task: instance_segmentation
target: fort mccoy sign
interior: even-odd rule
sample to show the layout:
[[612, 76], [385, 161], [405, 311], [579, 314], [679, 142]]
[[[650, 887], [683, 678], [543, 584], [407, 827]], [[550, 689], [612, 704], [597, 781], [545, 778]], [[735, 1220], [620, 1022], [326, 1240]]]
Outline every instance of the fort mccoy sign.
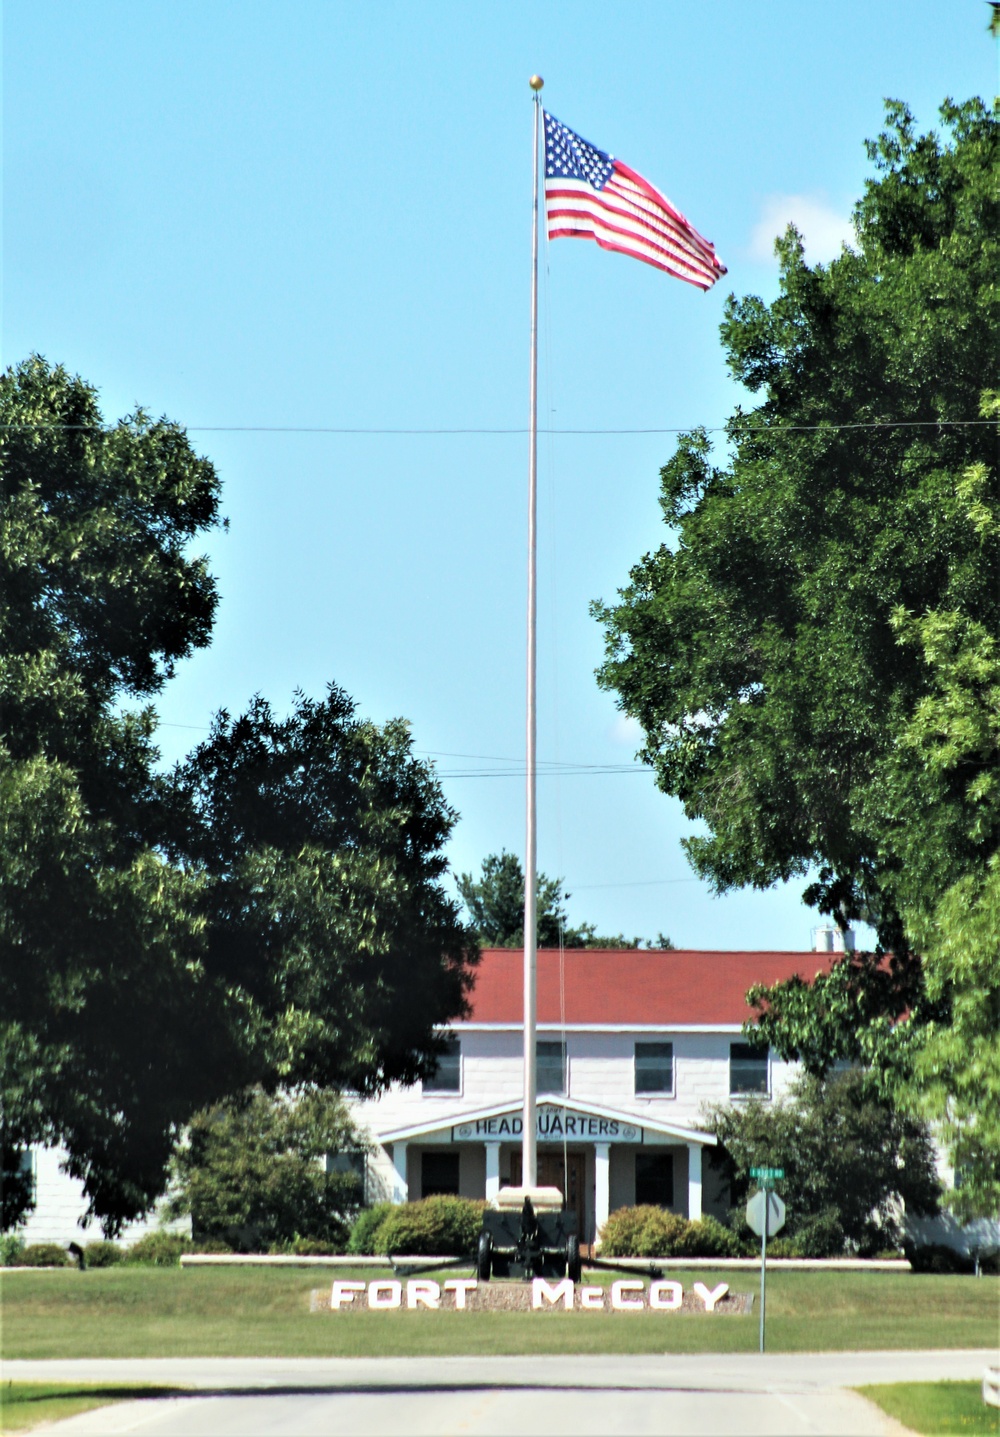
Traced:
[[[536, 1141], [541, 1142], [583, 1141], [641, 1143], [645, 1134], [642, 1127], [626, 1122], [542, 1103], [536, 1111]], [[521, 1141], [523, 1121], [520, 1111], [513, 1110], [508, 1113], [459, 1124], [451, 1128], [453, 1142]]]
[[607, 1287], [575, 1282], [568, 1278], [550, 1282], [540, 1277], [528, 1282], [479, 1282], [475, 1279], [449, 1278], [440, 1283], [423, 1277], [401, 1281], [397, 1279], [335, 1280], [330, 1291], [314, 1291], [313, 1310], [321, 1307], [332, 1312], [399, 1310], [412, 1312], [446, 1310], [461, 1312], [497, 1310], [542, 1312], [556, 1310], [615, 1313], [669, 1313], [746, 1314], [753, 1299], [746, 1294], [733, 1294], [724, 1282], [711, 1289], [698, 1280], [688, 1292], [678, 1281], [629, 1279], [616, 1280]]

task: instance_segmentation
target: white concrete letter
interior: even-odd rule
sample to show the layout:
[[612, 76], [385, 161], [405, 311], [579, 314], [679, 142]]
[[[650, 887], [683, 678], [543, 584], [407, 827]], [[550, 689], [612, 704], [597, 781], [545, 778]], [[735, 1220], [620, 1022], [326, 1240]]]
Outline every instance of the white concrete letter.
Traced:
[[368, 1291], [368, 1303], [369, 1309], [394, 1309], [401, 1307], [402, 1297], [402, 1286], [399, 1281], [391, 1280], [369, 1282]]
[[[642, 1310], [644, 1305], [642, 1297], [643, 1283], [637, 1280], [620, 1280], [612, 1283], [611, 1288], [611, 1303], [612, 1309], [620, 1311], [635, 1311]], [[626, 1297], [626, 1293], [636, 1293], [640, 1294], [637, 1301]]]
[[364, 1282], [335, 1280], [332, 1287], [331, 1300], [331, 1309], [339, 1310], [343, 1305], [353, 1303], [355, 1293], [365, 1291], [365, 1286]]
[[435, 1309], [439, 1308], [441, 1290], [439, 1284], [431, 1280], [412, 1279], [407, 1282], [406, 1289], [406, 1307], [411, 1310], [420, 1307]]
[[485, 1142], [485, 1197], [488, 1202], [496, 1198], [500, 1188], [500, 1142]]
[[393, 1142], [393, 1164], [395, 1171], [393, 1201], [397, 1203], [404, 1203], [408, 1201], [407, 1162], [407, 1142]]
[[551, 1286], [544, 1278], [534, 1278], [532, 1285], [532, 1307], [536, 1310], [543, 1308], [543, 1302], [553, 1306], [561, 1299], [565, 1308], [570, 1310], [573, 1306], [573, 1297], [574, 1285], [571, 1279], [567, 1278]]
[[702, 1218], [702, 1148], [700, 1144], [688, 1144], [688, 1218], [692, 1221]]
[[601, 1286], [593, 1285], [581, 1286], [580, 1293], [581, 1307], [584, 1309], [603, 1310], [604, 1304], [604, 1290]]
[[651, 1309], [662, 1311], [671, 1311], [678, 1310], [682, 1307], [683, 1290], [681, 1284], [673, 1281], [661, 1280], [651, 1283], [649, 1291], [649, 1305]]
[[478, 1284], [476, 1280], [462, 1279], [452, 1279], [446, 1281], [444, 1285], [444, 1292], [453, 1292], [455, 1296], [455, 1306], [457, 1310], [465, 1310], [467, 1306], [466, 1297], [469, 1292], [476, 1290]]
[[598, 1236], [609, 1215], [610, 1201], [610, 1143], [594, 1143], [595, 1165], [595, 1209], [594, 1214], [595, 1228]]
[[707, 1312], [713, 1312], [717, 1302], [729, 1292], [729, 1285], [724, 1283], [719, 1284], [715, 1289], [710, 1292], [702, 1282], [698, 1281], [693, 1284], [694, 1291], [703, 1302]]

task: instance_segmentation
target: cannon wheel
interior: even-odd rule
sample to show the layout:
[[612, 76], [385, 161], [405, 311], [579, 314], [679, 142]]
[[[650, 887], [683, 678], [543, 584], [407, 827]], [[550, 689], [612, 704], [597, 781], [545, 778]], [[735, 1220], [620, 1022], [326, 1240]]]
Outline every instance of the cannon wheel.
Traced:
[[477, 1275], [480, 1281], [490, 1281], [492, 1269], [493, 1244], [491, 1235], [485, 1231], [480, 1234], [477, 1255]]
[[580, 1281], [582, 1273], [582, 1263], [579, 1248], [579, 1243], [575, 1234], [570, 1234], [566, 1240], [566, 1274], [572, 1282], [576, 1283]]

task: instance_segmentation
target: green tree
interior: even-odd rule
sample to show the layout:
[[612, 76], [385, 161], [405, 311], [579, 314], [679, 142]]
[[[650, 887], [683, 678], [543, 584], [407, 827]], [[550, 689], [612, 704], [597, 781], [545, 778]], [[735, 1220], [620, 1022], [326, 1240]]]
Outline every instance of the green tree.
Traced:
[[864, 918], [877, 928], [878, 952], [847, 959], [812, 987], [795, 982], [757, 995], [765, 1034], [785, 1055], [802, 1054], [818, 1072], [837, 1058], [875, 1060], [886, 1089], [915, 1102], [914, 1044], [931, 1023], [939, 1035], [953, 1023], [961, 971], [988, 973], [993, 959], [969, 946], [983, 926], [969, 925], [947, 981], [932, 978], [931, 918], [957, 882], [969, 903], [986, 902], [988, 865], [998, 838], [987, 771], [995, 761], [974, 736], [953, 764], [954, 743], [941, 743], [939, 770], [923, 768], [934, 712], [945, 716], [955, 684], [926, 647], [946, 632], [995, 641], [1000, 631], [1000, 480], [996, 464], [995, 400], [982, 387], [1000, 368], [1000, 313], [995, 298], [1000, 246], [1000, 125], [980, 101], [942, 106], [944, 135], [918, 135], [906, 107], [891, 101], [886, 130], [867, 148], [876, 170], [854, 212], [856, 244], [827, 265], [808, 266], [794, 229], [779, 240], [780, 292], [775, 302], [730, 298], [722, 331], [731, 371], [762, 402], [729, 420], [727, 462], [714, 463], [706, 433], [688, 434], [661, 473], [661, 503], [670, 538], [637, 565], [616, 606], [594, 606], [606, 629], [607, 658], [598, 678], [645, 730], [644, 758], [708, 833], [686, 841], [690, 859], [718, 890], [812, 876], [805, 899], [841, 923]]
[[936, 1211], [940, 1187], [935, 1171], [934, 1152], [927, 1125], [900, 1113], [874, 1096], [863, 1074], [857, 1069], [829, 1075], [825, 1080], [802, 1074], [785, 1102], [755, 1099], [714, 1109], [709, 1123], [722, 1144], [716, 1160], [728, 1185], [737, 1221], [753, 1184], [749, 1174], [752, 1166], [779, 1166], [786, 1172], [779, 1189], [788, 1209], [787, 1234], [805, 1255], [838, 1255], [845, 1247], [867, 1256], [901, 1242], [900, 1207], [919, 1217]]
[[[0, 377], [0, 1054], [4, 1172], [14, 1172], [26, 1144], [64, 1144], [94, 1213], [110, 1233], [147, 1209], [163, 1188], [173, 1143], [192, 1114], [249, 1085], [371, 1086], [416, 1074], [435, 1060], [434, 1026], [461, 1014], [476, 949], [440, 883], [445, 865], [440, 849], [454, 822], [430, 768], [414, 759], [404, 724], [364, 725], [339, 690], [278, 722], [260, 699], [240, 721], [221, 715], [208, 742], [172, 775], [159, 764], [153, 707], [129, 708], [155, 695], [180, 659], [209, 640], [217, 594], [205, 560], [191, 555], [191, 542], [218, 522], [219, 478], [176, 425], [137, 412], [113, 427], [104, 425], [93, 388], [35, 357]], [[11, 1226], [24, 1211], [25, 1185], [6, 1183], [3, 1221]]]
[[[504, 850], [484, 858], [479, 878], [467, 873], [458, 876], [457, 886], [479, 940], [484, 946], [519, 947], [523, 946], [525, 881], [523, 868], [518, 856]], [[538, 946], [584, 948], [638, 949], [644, 942], [639, 938], [628, 939], [623, 935], [599, 935], [594, 924], [570, 925], [564, 906], [571, 895], [564, 891], [562, 880], [538, 873], [536, 883], [536, 913]], [[661, 933], [655, 942], [644, 946], [668, 949], [674, 948], [670, 938]]]
[[361, 1154], [365, 1149], [338, 1094], [316, 1089], [271, 1094], [253, 1088], [194, 1116], [174, 1161], [176, 1192], [170, 1205], [175, 1215], [190, 1214], [195, 1241], [222, 1241], [237, 1251], [257, 1252], [288, 1245], [300, 1237], [342, 1248], [364, 1193], [359, 1175], [353, 1171], [328, 1167], [326, 1160], [336, 1154]]

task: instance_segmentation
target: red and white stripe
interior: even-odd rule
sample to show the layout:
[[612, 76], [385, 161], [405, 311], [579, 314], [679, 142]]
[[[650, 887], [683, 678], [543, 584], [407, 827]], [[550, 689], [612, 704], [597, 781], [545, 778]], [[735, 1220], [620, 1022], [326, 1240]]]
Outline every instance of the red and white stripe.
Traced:
[[592, 239], [602, 248], [627, 254], [707, 291], [726, 270], [710, 241], [703, 238], [669, 200], [629, 167], [615, 159], [614, 172], [600, 192], [583, 180], [548, 177], [545, 186], [547, 238], [575, 237]]

